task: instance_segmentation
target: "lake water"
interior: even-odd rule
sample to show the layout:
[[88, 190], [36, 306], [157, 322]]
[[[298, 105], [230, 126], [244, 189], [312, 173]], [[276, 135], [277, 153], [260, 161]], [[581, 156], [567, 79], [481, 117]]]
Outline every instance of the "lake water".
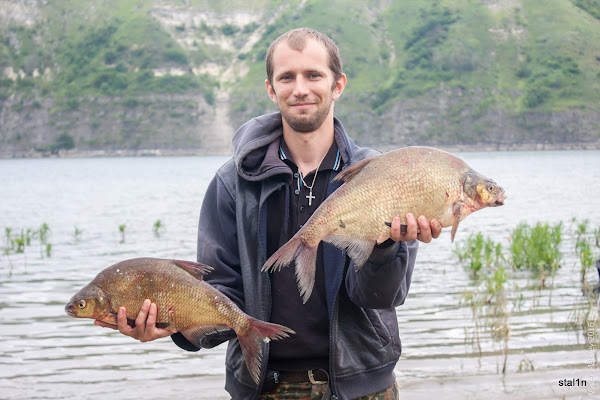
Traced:
[[[91, 320], [69, 318], [63, 308], [70, 297], [104, 268], [123, 259], [145, 256], [194, 260], [197, 221], [204, 192], [216, 169], [226, 161], [227, 157], [28, 159], [0, 160], [0, 328], [0, 398], [15, 399], [147, 398], [156, 399], [177, 396], [199, 399], [229, 399], [223, 388], [225, 345], [191, 354], [179, 349], [168, 338], [142, 344], [111, 330], [94, 326]], [[591, 228], [600, 228], [600, 151], [551, 151], [543, 152], [471, 152], [458, 154], [476, 170], [496, 180], [509, 193], [505, 206], [476, 212], [460, 224], [455, 244], [451, 244], [448, 229], [434, 242], [421, 247], [407, 303], [397, 309], [404, 354], [395, 369], [403, 398], [429, 399], [444, 395], [444, 399], [577, 399], [600, 398], [600, 375], [597, 369], [598, 327], [592, 327], [594, 349], [586, 342], [587, 331], [572, 327], [589, 306], [580, 290], [579, 264], [574, 251], [574, 226], [570, 219], [589, 219]], [[552, 290], [538, 290], [527, 273], [513, 271], [508, 284], [510, 336], [506, 375], [500, 374], [503, 362], [500, 344], [493, 341], [482, 319], [479, 330], [481, 353], [472, 340], [475, 334], [471, 309], [461, 302], [461, 293], [477, 286], [453, 254], [454, 247], [472, 233], [481, 232], [508, 247], [509, 233], [520, 221], [563, 223], [562, 266], [557, 272]], [[50, 254], [35, 236], [22, 254], [9, 251], [5, 228], [11, 228], [12, 239], [28, 229], [36, 230], [45, 222], [49, 227]], [[560, 386], [560, 380], [580, 378], [578, 386]], [[157, 237], [152, 229], [156, 220], [162, 224]]]

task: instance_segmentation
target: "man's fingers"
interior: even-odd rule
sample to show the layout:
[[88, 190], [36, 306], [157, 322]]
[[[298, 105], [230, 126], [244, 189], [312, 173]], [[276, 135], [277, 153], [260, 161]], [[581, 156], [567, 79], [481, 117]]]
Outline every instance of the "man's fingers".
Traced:
[[417, 239], [425, 243], [429, 243], [432, 239], [432, 235], [430, 225], [426, 218], [424, 216], [420, 216], [417, 221], [419, 228], [419, 233], [417, 237]]
[[155, 336], [156, 326], [155, 327], [157, 316], [157, 307], [155, 303], [151, 303], [148, 310], [147, 318], [145, 322], [145, 327], [143, 335], [138, 339], [143, 342], [152, 340], [156, 338]]
[[144, 336], [146, 328], [146, 322], [150, 308], [151, 301], [149, 299], [145, 299], [135, 321], [136, 339], [140, 339]]
[[406, 234], [402, 236], [404, 236], [403, 240], [407, 241], [411, 241], [416, 239], [417, 238], [418, 230], [418, 226], [415, 217], [412, 213], [408, 213], [406, 216], [406, 221], [407, 223]]
[[442, 226], [441, 225], [437, 219], [432, 219], [430, 222], [432, 238], [435, 239], [437, 239], [440, 235], [442, 230]]
[[128, 324], [125, 307], [120, 307], [118, 311], [117, 317], [118, 329], [122, 334], [129, 336], [135, 337], [135, 329], [128, 325]]

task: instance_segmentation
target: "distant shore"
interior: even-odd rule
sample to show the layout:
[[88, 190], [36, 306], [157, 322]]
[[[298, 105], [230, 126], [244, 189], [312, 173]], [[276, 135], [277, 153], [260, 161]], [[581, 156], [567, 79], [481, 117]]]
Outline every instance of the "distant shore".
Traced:
[[[33, 150], [11, 152], [0, 149], [0, 159], [25, 158], [82, 158], [105, 157], [166, 157], [183, 156], [231, 156], [234, 152], [217, 152], [206, 149], [108, 149], [84, 150], [78, 149], [66, 150], [62, 150], [56, 153], [45, 152], [41, 152]], [[506, 151], [539, 151], [562, 150], [600, 150], [600, 141], [595, 142], [581, 143], [562, 143], [558, 144], [544, 143], [514, 144], [484, 144], [430, 145], [450, 152]], [[401, 147], [394, 145], [384, 145], [380, 146], [369, 146], [385, 152]]]

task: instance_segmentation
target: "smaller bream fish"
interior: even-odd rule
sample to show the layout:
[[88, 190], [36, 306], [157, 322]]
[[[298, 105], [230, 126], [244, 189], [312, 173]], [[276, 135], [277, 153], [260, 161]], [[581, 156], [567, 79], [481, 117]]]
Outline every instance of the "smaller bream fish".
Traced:
[[145, 299], [149, 299], [157, 305], [157, 326], [180, 333], [199, 348], [200, 341], [206, 333], [221, 331], [231, 328], [235, 331], [248, 369], [255, 382], [259, 382], [259, 368], [263, 356], [261, 342], [266, 342], [287, 337], [295, 332], [287, 327], [258, 320], [244, 313], [227, 297], [215, 288], [203, 280], [203, 275], [211, 271], [212, 267], [187, 261], [150, 258], [136, 258], [115, 264], [101, 271], [92, 281], [73, 296], [65, 308], [66, 313], [72, 317], [89, 318], [117, 325], [117, 312], [122, 305], [126, 308], [128, 323], [133, 323]]
[[303, 227], [267, 260], [262, 271], [275, 271], [295, 261], [295, 272], [303, 302], [307, 301], [313, 289], [317, 251], [320, 242], [324, 241], [346, 250], [353, 261], [356, 269], [360, 268], [368, 259], [376, 243], [381, 243], [390, 237], [390, 223], [395, 216], [400, 216], [404, 225], [406, 213], [411, 213], [417, 216], [423, 215], [429, 220], [436, 218], [444, 228], [452, 225], [451, 240], [454, 239], [460, 221], [472, 213], [483, 208], [503, 205], [506, 195], [503, 189], [493, 181], [476, 172], [458, 157], [438, 149], [427, 147], [406, 147], [366, 159], [350, 166], [337, 175], [335, 180], [343, 180], [344, 184], [322, 203]]

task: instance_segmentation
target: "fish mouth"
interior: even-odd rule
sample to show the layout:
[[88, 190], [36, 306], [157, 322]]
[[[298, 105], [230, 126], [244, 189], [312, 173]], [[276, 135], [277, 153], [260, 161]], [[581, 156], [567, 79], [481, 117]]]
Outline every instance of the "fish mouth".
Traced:
[[507, 197], [508, 196], [504, 193], [503, 192], [495, 202], [495, 206], [500, 206], [504, 205], [504, 202]]
[[74, 303], [70, 302], [65, 306], [65, 310], [66, 314], [72, 317], [74, 317], [76, 316], [74, 312], [73, 311]]

